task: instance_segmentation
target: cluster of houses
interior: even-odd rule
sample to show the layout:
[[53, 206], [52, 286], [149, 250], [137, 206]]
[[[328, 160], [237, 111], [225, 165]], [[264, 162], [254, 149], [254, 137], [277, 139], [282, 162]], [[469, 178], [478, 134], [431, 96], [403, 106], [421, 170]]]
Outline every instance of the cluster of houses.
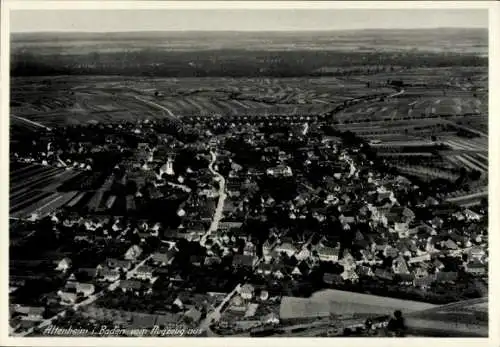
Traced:
[[[327, 262], [337, 271], [325, 272], [322, 277], [326, 286], [359, 281], [360, 277], [370, 277], [383, 281], [398, 280], [400, 284], [427, 290], [434, 282], [452, 284], [459, 279], [458, 270], [466, 272], [473, 276], [486, 276], [488, 271], [487, 232], [484, 223], [485, 216], [470, 209], [444, 205], [432, 198], [423, 199], [419, 205], [401, 204], [401, 197], [417, 190], [406, 178], [379, 174], [371, 168], [372, 162], [360, 158], [358, 148], [342, 149], [336, 140], [324, 137], [320, 144], [312, 142], [300, 149], [302, 169], [295, 158], [270, 142], [263, 134], [251, 133], [247, 140], [263, 147], [262, 168], [256, 169], [232, 161], [230, 151], [219, 150], [218, 160], [230, 162], [222, 219], [217, 229], [205, 238], [217, 205], [218, 193], [213, 184], [213, 176], [208, 170], [195, 172], [199, 175], [198, 189], [177, 210], [182, 223], [175, 229], [164, 229], [160, 224], [141, 221], [135, 226], [123, 223], [120, 218], [104, 217], [87, 218], [72, 214], [63, 219], [52, 213], [51, 220], [75, 231], [74, 241], [102, 239], [130, 240], [130, 235], [137, 235], [134, 242], [121, 257], [107, 259], [93, 268], [74, 268], [70, 258], [65, 258], [56, 263], [55, 270], [68, 275], [65, 285], [57, 292], [59, 304], [69, 306], [91, 299], [103, 288], [138, 296], [152, 293], [158, 270], [170, 266], [178, 253], [177, 243], [181, 239], [199, 243], [205, 250], [205, 255], [193, 255], [190, 259], [191, 265], [209, 267], [222, 262], [223, 258], [231, 257], [233, 269], [247, 269], [262, 277], [279, 281], [283, 279], [306, 280], [313, 271]], [[297, 241], [278, 227], [261, 246], [243, 225], [247, 216], [264, 214], [275, 209], [285, 210], [290, 222], [311, 218], [321, 226], [335, 220], [336, 230], [328, 230], [332, 235], [353, 234], [351, 250], [324, 233], [313, 243], [313, 236]], [[276, 324], [280, 319], [272, 312], [256, 319], [257, 307], [272, 300], [267, 290], [248, 283], [242, 286], [229, 305], [228, 316], [221, 320], [222, 324], [243, 321], [247, 324]], [[294, 200], [277, 203], [272, 195], [258, 190], [258, 177], [294, 179], [300, 184]], [[161, 186], [166, 184], [165, 176], [175, 177], [178, 182], [172, 184], [185, 191], [183, 176], [174, 172], [174, 155], [166, 157], [158, 172], [153, 172], [150, 195], [161, 191]], [[155, 170], [152, 165], [157, 151], [146, 144], [140, 144], [134, 161], [142, 177]], [[126, 313], [123, 321], [156, 323], [168, 314], [146, 316], [134, 313]], [[322, 178], [321, 187], [307, 180], [312, 167], [321, 168], [332, 174]], [[165, 246], [145, 255], [143, 249], [149, 237], [161, 239]], [[44, 312], [17, 307], [16, 312], [29, 320], [39, 319]], [[117, 317], [117, 313], [103, 308], [93, 308], [88, 317]], [[182, 310], [194, 322], [199, 322], [201, 314], [196, 306]], [[417, 218], [417, 210], [430, 210], [430, 219]], [[249, 197], [260, 196], [260, 205], [251, 205]], [[77, 281], [79, 273], [85, 273], [88, 281]], [[139, 134], [150, 126], [138, 125]], [[132, 207], [137, 195], [131, 197], [128, 209]], [[312, 125], [306, 132], [317, 131]], [[186, 170], [186, 176], [196, 173]]]

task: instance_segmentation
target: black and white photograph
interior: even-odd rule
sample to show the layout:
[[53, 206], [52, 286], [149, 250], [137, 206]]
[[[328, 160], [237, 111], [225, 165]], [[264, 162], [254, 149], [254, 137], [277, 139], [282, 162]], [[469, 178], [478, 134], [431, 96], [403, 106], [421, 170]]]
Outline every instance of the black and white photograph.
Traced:
[[233, 338], [358, 338], [492, 338], [490, 294], [490, 218], [491, 208], [489, 132], [491, 10], [487, 6], [428, 8], [416, 5], [348, 8], [323, 6], [211, 7], [143, 7], [131, 0], [126, 7], [70, 7], [9, 8], [8, 18], [8, 52], [2, 104], [7, 104], [5, 148], [5, 219], [5, 278], [1, 292], [8, 296], [7, 325], [1, 329], [12, 344], [55, 338], [97, 338], [105, 343], [108, 338]]

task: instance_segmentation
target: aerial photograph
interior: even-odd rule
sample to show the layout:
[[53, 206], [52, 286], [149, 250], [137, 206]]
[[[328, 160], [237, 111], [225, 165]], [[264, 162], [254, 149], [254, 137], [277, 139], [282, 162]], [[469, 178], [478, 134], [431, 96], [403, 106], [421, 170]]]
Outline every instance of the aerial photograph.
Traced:
[[11, 10], [10, 15], [10, 53], [8, 330], [9, 337], [445, 337], [488, 337], [488, 167], [488, 9], [278, 9], [233, 9]]

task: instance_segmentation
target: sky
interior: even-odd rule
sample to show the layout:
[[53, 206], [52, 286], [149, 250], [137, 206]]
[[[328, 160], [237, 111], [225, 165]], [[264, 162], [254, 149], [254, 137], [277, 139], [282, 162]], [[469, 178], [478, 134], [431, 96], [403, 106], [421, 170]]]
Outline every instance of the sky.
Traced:
[[46, 31], [85, 32], [155, 31], [281, 31], [387, 29], [401, 29], [449, 27], [488, 28], [488, 10], [472, 9], [411, 9], [407, 10], [397, 9], [372, 10], [362, 9], [322, 9], [248, 10], [229, 9], [191, 10], [170, 9], [166, 10], [52, 10], [12, 10], [10, 16], [10, 24], [11, 32], [42, 32]]

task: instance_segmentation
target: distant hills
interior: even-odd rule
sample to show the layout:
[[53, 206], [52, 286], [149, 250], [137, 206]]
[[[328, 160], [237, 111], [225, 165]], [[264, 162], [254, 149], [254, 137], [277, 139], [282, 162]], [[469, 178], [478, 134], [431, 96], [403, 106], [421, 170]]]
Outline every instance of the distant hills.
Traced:
[[413, 49], [425, 51], [487, 54], [488, 42], [488, 33], [487, 29], [467, 28], [437, 28], [435, 29], [386, 29], [335, 31], [267, 31], [254, 32], [246, 31], [235, 32], [231, 31], [163, 31], [111, 32], [51, 32], [29, 33], [12, 33], [11, 38], [11, 46], [14, 52], [20, 49], [26, 49], [32, 47], [59, 47], [63, 52], [67, 50], [72, 51], [76, 47], [98, 44], [106, 44], [96, 50], [122, 49], [131, 48], [139, 49], [154, 48], [162, 50], [196, 50], [229, 49], [264, 50], [290, 50], [299, 49], [322, 50], [374, 50], [397, 51]]
[[440, 29], [327, 31], [267, 32], [191, 32], [131, 32], [93, 33], [62, 32], [58, 33], [15, 33], [11, 35], [11, 76], [56, 75], [130, 75], [176, 77], [203, 77], [216, 76], [249, 77], [263, 76], [286, 77], [317, 76], [323, 67], [346, 69], [356, 65], [385, 67], [398, 66], [410, 68], [419, 67], [487, 66], [488, 32], [484, 29], [461, 29], [439, 28]]

